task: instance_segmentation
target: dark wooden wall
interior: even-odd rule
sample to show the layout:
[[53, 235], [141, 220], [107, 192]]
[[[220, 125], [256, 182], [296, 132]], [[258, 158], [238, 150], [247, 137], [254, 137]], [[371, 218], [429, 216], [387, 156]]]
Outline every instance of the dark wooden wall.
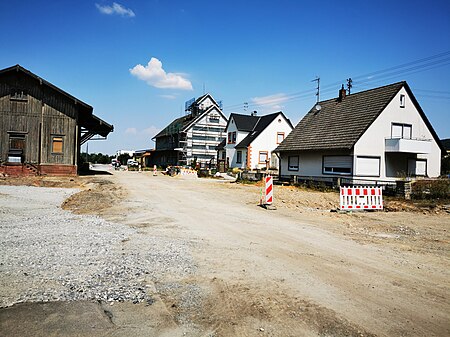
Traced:
[[[25, 134], [26, 145], [24, 161], [28, 163], [76, 165], [77, 141], [77, 122], [78, 110], [74, 101], [45, 85], [42, 85], [39, 81], [20, 72], [7, 73], [0, 76], [0, 162], [7, 161], [9, 146], [9, 134], [12, 132]], [[52, 136], [59, 136], [63, 138], [63, 154], [52, 153]]]

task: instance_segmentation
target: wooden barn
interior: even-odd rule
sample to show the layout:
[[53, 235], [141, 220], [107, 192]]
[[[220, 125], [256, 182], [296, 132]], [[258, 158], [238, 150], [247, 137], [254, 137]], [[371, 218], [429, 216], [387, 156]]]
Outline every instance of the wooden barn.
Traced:
[[94, 115], [92, 107], [46, 81], [19, 65], [0, 70], [0, 173], [5, 173], [9, 175], [76, 175], [79, 165], [81, 145], [95, 136], [106, 138], [109, 133], [113, 131], [113, 126], [107, 123]]

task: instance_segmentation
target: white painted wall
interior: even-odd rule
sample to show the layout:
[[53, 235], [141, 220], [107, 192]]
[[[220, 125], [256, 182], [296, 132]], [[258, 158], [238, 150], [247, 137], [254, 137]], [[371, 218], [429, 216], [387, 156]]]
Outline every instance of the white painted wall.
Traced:
[[[250, 168], [254, 169], [257, 168], [263, 168], [267, 165], [263, 163], [259, 163], [259, 151], [267, 151], [269, 162], [271, 159], [273, 150], [279, 145], [277, 142], [277, 132], [283, 132], [285, 139], [292, 130], [290, 125], [281, 112], [266, 128], [263, 132], [261, 132], [257, 137], [251, 144], [251, 149]], [[275, 166], [277, 169], [278, 165]]]
[[[281, 175], [286, 176], [293, 175], [309, 177], [332, 177], [340, 175], [322, 174], [323, 155], [347, 155], [346, 153], [336, 152], [329, 152], [325, 153], [319, 152], [300, 152], [298, 153], [289, 153], [291, 154], [283, 153], [281, 156]], [[299, 156], [299, 171], [288, 171], [288, 156]]]
[[[440, 168], [441, 152], [439, 147], [411, 100], [405, 89], [403, 87], [385, 109], [360, 138], [355, 145], [353, 153], [347, 153], [347, 155], [353, 155], [353, 174], [356, 179], [355, 173], [359, 171], [358, 166], [358, 156], [371, 156], [380, 158], [380, 177], [361, 177], [361, 179], [374, 180], [395, 180], [399, 178], [395, 176], [400, 172], [407, 170], [407, 163], [409, 158], [427, 159], [427, 176], [432, 177], [436, 177], [440, 175]], [[391, 127], [392, 123], [412, 124], [412, 138], [432, 140], [430, 142], [431, 153], [427, 154], [399, 153], [385, 153], [385, 138], [391, 138]], [[288, 171], [288, 156], [293, 154], [283, 153], [281, 159], [281, 170], [280, 174], [284, 176], [296, 175], [301, 176], [310, 176], [333, 177], [334, 175], [322, 174], [322, 159], [323, 155], [338, 155], [342, 153], [317, 152], [313, 153], [302, 152], [297, 154], [299, 157], [299, 172]], [[405, 108], [400, 108], [400, 95], [405, 95]], [[386, 167], [386, 158], [388, 158], [388, 164]]]
[[[397, 123], [412, 124], [412, 138], [432, 140], [430, 143], [431, 153], [427, 154], [418, 154], [417, 158], [427, 159], [427, 175], [430, 177], [436, 177], [440, 175], [440, 162], [441, 156], [439, 147], [414, 105], [405, 89], [403, 87], [376, 120], [372, 124], [354, 146], [354, 152], [355, 156], [354, 161], [354, 168], [356, 168], [356, 156], [376, 156], [381, 157], [381, 167], [379, 180], [389, 180], [395, 177], [385, 175], [388, 171], [391, 175], [404, 167], [396, 161], [405, 161], [405, 156], [409, 158], [417, 156], [413, 154], [393, 153], [388, 154], [389, 161], [386, 164], [385, 147], [385, 138], [391, 138], [391, 123]], [[400, 108], [400, 95], [405, 95], [405, 108]], [[386, 167], [387, 164], [395, 167]], [[398, 160], [395, 159], [397, 154]]]
[[[233, 118], [232, 118], [224, 135], [227, 137], [225, 148], [226, 154], [226, 158], [229, 158], [229, 167], [233, 168], [234, 167], [245, 168], [246, 166], [247, 154], [245, 149], [238, 149], [242, 151], [242, 163], [236, 163], [237, 156], [235, 146], [241, 142], [248, 134], [248, 132], [238, 131]], [[236, 132], [236, 142], [228, 144], [228, 132]]]

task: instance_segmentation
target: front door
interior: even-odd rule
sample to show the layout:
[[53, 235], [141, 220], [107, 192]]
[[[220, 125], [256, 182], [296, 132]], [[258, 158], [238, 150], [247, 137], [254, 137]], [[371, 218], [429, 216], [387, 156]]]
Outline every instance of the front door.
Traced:
[[8, 162], [13, 163], [21, 163], [24, 161], [25, 155], [26, 143], [25, 138], [25, 134], [13, 134], [13, 133], [9, 135], [9, 145], [8, 158]]

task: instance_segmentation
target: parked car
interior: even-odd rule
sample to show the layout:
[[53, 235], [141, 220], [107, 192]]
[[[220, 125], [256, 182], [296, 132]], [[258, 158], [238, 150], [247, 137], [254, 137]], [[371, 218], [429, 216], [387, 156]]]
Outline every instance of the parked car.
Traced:
[[127, 162], [127, 166], [138, 166], [139, 164], [138, 162], [132, 159], [128, 159]]

